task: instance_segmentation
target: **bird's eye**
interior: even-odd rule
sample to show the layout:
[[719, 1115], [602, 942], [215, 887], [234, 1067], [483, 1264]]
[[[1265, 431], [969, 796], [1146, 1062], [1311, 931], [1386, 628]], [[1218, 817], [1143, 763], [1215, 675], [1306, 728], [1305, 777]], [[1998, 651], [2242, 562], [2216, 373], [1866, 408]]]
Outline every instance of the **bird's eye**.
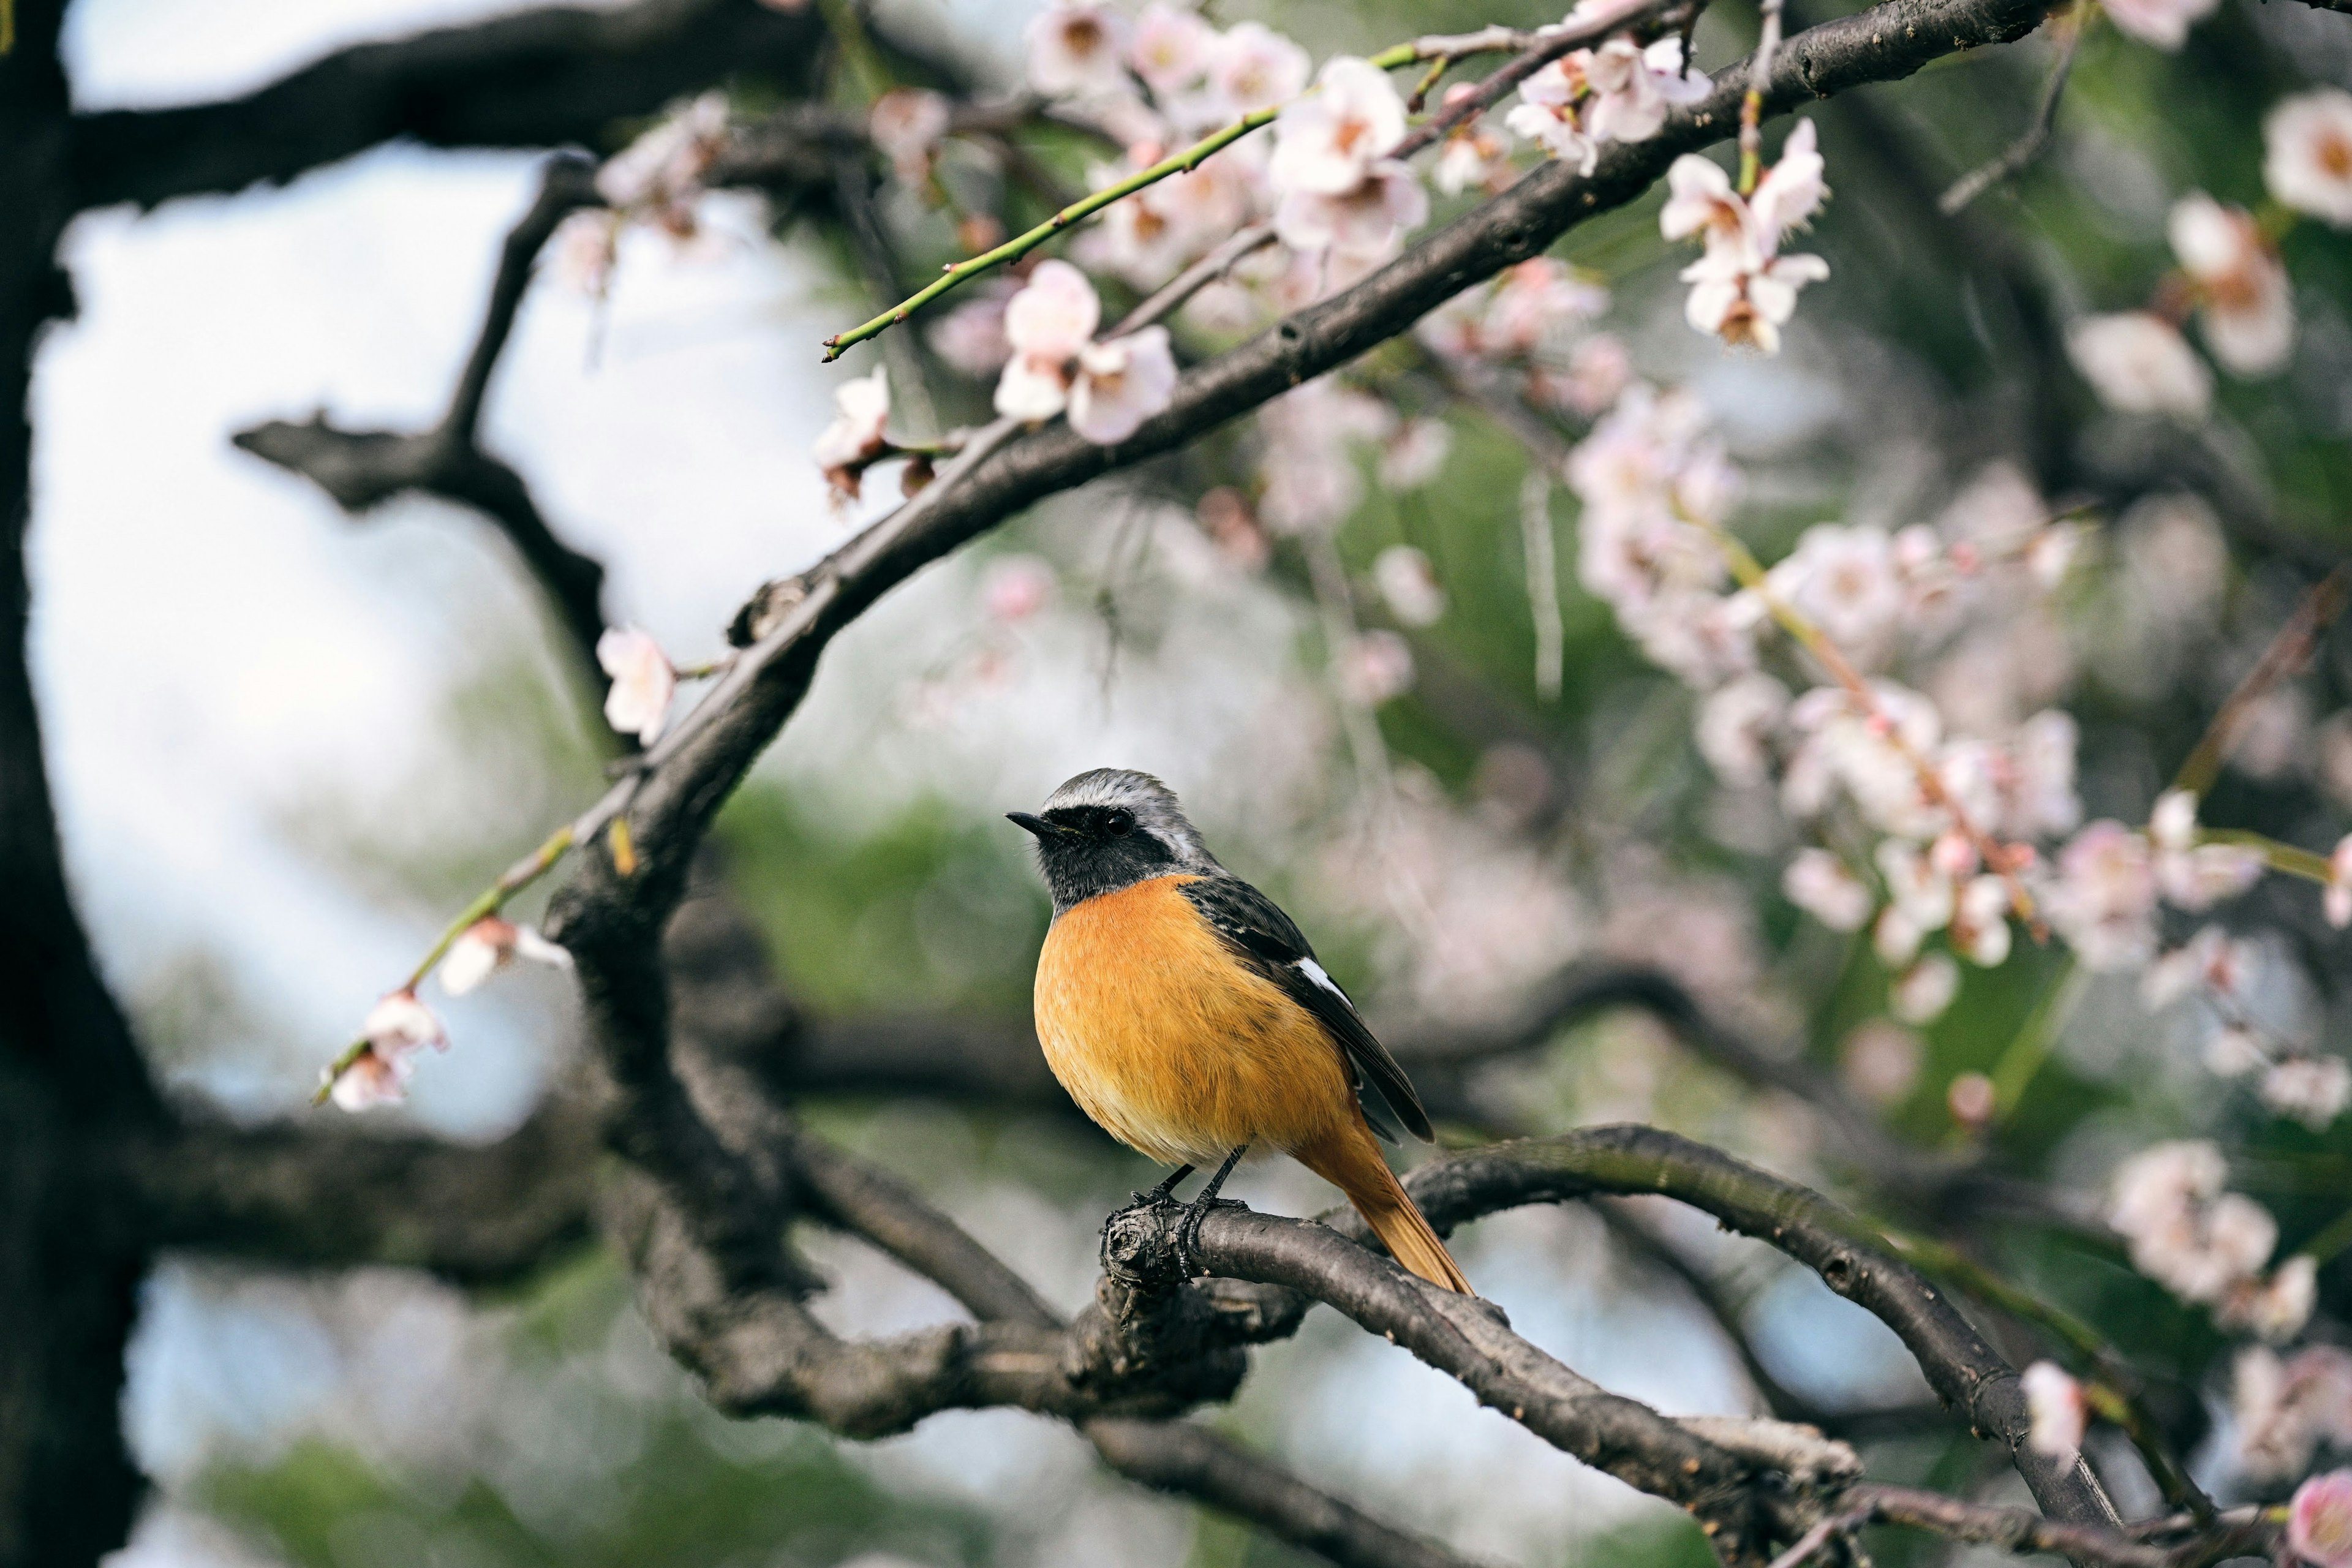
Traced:
[[1135, 825], [1135, 819], [1132, 814], [1123, 809], [1116, 809], [1109, 813], [1105, 821], [1105, 828], [1111, 836], [1124, 836], [1132, 830]]

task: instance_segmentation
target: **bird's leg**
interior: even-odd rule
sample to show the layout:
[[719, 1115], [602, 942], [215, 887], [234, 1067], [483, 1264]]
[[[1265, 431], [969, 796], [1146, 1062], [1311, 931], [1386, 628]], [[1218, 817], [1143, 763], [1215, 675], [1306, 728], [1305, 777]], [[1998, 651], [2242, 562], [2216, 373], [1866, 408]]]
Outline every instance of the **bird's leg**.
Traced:
[[1152, 1208], [1173, 1203], [1172, 1190], [1194, 1171], [1194, 1165], [1187, 1163], [1180, 1166], [1148, 1193], [1140, 1192], [1131, 1194], [1132, 1203], [1110, 1212], [1103, 1223], [1103, 1229], [1107, 1233], [1112, 1222], [1120, 1216], [1139, 1209]]
[[1207, 1272], [1195, 1267], [1194, 1254], [1197, 1248], [1199, 1227], [1209, 1212], [1215, 1207], [1246, 1208], [1239, 1200], [1221, 1199], [1218, 1194], [1223, 1183], [1245, 1153], [1249, 1145], [1234, 1147], [1192, 1203], [1182, 1205], [1184, 1215], [1179, 1222], [1175, 1237], [1180, 1264], [1188, 1279]]

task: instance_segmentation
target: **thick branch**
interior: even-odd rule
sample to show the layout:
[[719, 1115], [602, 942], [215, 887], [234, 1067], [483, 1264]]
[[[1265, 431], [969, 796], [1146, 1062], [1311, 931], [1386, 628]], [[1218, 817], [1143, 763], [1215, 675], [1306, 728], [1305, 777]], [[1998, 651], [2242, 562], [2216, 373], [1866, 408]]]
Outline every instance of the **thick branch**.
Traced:
[[794, 87], [807, 79], [824, 37], [816, 6], [786, 11], [748, 0], [639, 0], [617, 10], [555, 6], [339, 51], [242, 100], [172, 109], [106, 111], [72, 121], [69, 159], [75, 203], [84, 208], [127, 201], [145, 206], [184, 195], [234, 192], [258, 182], [281, 182], [388, 141], [403, 138], [438, 147], [547, 147], [602, 142], [612, 121], [653, 113], [673, 99], [739, 75], [762, 75]]

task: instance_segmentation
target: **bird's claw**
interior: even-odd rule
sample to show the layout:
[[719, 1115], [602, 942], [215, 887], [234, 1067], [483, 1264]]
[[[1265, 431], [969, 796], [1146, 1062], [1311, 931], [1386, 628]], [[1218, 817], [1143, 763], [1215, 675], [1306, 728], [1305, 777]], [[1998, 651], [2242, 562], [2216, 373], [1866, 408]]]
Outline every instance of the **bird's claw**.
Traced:
[[1174, 1241], [1181, 1269], [1186, 1279], [1205, 1277], [1209, 1271], [1198, 1263], [1197, 1253], [1200, 1227], [1211, 1209], [1222, 1208], [1246, 1210], [1246, 1204], [1237, 1199], [1213, 1196], [1181, 1205], [1184, 1213], [1177, 1225]]

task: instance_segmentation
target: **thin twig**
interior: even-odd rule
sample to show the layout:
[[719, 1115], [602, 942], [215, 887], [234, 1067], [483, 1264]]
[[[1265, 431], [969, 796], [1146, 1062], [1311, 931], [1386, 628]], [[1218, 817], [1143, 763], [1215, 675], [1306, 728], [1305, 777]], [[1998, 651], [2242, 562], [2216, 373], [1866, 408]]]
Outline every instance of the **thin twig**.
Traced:
[[2090, 23], [2079, 0], [2074, 9], [2052, 20], [2058, 50], [2032, 124], [2023, 136], [1989, 162], [1955, 182], [1938, 200], [1938, 209], [1948, 216], [1960, 212], [1990, 187], [2023, 169], [2038, 157], [2053, 134], [2055, 119], [2080, 42]]
[[1753, 56], [1748, 86], [1742, 102], [1738, 140], [1738, 191], [1743, 196], [1754, 194], [1761, 174], [1761, 120], [1764, 99], [1770, 83], [1772, 65], [1782, 37], [1782, 0], [1761, 0], [1761, 37]]
[[1240, 261], [1274, 242], [1276, 237], [1270, 223], [1246, 226], [1186, 268], [1139, 303], [1101, 336], [1105, 342], [1129, 335], [1166, 318], [1201, 289], [1229, 276]]
[[2210, 788], [2236, 739], [2239, 727], [2247, 712], [2279, 683], [2299, 672], [2310, 658], [2320, 635], [2343, 609], [2352, 587], [2352, 564], [2339, 564], [2308, 592], [2254, 666], [2228, 698], [2175, 776], [2174, 786], [2201, 796]]

